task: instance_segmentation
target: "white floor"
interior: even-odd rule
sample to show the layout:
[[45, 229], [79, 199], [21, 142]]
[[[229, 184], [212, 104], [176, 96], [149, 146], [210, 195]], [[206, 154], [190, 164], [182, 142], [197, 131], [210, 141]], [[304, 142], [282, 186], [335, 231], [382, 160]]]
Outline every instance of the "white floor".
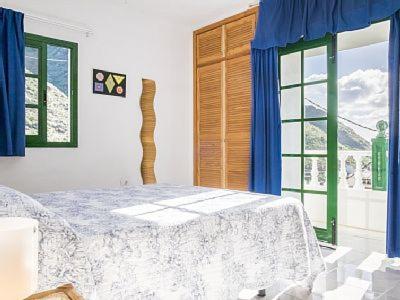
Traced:
[[241, 293], [239, 299], [268, 300], [320, 300], [324, 299], [329, 300], [371, 300], [375, 299], [384, 300], [400, 300], [400, 271], [396, 271], [391, 269], [381, 269], [382, 262], [385, 257], [385, 233], [362, 230], [340, 226], [338, 234], [338, 246], [336, 250], [322, 248], [322, 252], [327, 266], [327, 271], [320, 275], [314, 283], [312, 294], [300, 287], [294, 287], [288, 290], [283, 290], [277, 285], [268, 289], [266, 297], [256, 297], [256, 291], [245, 291]]
[[355, 250], [366, 253], [370, 253], [374, 251], [384, 253], [386, 252], [386, 237], [385, 233], [381, 232], [360, 229], [349, 227], [339, 226], [338, 237], [338, 245], [351, 247]]

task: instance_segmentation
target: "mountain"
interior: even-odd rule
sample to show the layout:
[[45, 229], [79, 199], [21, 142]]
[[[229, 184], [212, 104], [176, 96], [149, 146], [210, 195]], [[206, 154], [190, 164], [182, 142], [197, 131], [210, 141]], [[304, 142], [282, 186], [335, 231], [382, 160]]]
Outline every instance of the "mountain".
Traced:
[[[338, 145], [339, 149], [344, 150], [367, 150], [371, 149], [371, 145], [369, 141], [366, 140], [355, 132], [353, 129], [341, 122], [338, 122]], [[326, 122], [322, 121], [314, 121], [305, 123], [305, 128], [306, 142], [307, 148], [311, 150], [323, 150], [326, 146], [327, 141], [326, 140], [327, 129]], [[324, 111], [312, 105], [306, 105], [305, 108], [306, 115], [310, 118], [319, 117], [326, 114]]]
[[69, 86], [69, 60], [70, 62], [69, 53], [70, 49], [49, 45], [47, 48], [48, 64], [47, 62], [48, 81], [62, 92], [67, 95], [69, 94], [68, 88]]

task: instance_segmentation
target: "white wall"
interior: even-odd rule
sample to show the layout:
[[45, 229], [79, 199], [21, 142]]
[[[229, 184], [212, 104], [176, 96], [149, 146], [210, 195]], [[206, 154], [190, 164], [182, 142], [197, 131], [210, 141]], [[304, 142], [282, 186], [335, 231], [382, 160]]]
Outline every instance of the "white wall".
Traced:
[[[10, 186], [29, 193], [82, 188], [103, 187], [118, 187], [121, 180], [128, 180], [130, 185], [141, 184], [140, 166], [142, 155], [142, 150], [139, 135], [142, 121], [139, 100], [141, 92], [141, 78], [151, 78], [157, 82], [156, 109], [157, 122], [156, 135], [157, 152], [156, 173], [159, 182], [186, 184], [192, 184], [193, 173], [192, 152], [193, 143], [192, 132], [192, 28], [178, 23], [171, 19], [157, 17], [136, 10], [134, 4], [125, 5], [123, 1], [110, 1], [88, 0], [83, 1], [61, 0], [0, 0], [0, 6], [17, 9], [71, 22], [85, 24], [94, 29], [94, 35], [88, 38], [83, 34], [55, 26], [26, 19], [25, 28], [27, 32], [73, 41], [79, 43], [79, 147], [75, 149], [27, 149], [26, 158], [0, 158], [0, 184]], [[92, 68], [103, 69], [127, 74], [127, 99], [92, 94]]]

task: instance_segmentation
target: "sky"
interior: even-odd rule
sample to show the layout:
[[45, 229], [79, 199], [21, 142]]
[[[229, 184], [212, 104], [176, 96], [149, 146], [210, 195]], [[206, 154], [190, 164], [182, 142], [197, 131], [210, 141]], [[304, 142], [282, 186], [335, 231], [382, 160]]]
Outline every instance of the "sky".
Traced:
[[[339, 51], [338, 60], [338, 99], [339, 115], [343, 116], [365, 126], [376, 128], [376, 123], [381, 120], [388, 121], [388, 41], [367, 46], [343, 51]], [[359, 134], [365, 138], [370, 140], [376, 136], [376, 132], [373, 132], [353, 126], [350, 126]]]
[[368, 46], [346, 50], [339, 51], [338, 56], [338, 76], [339, 78], [345, 75], [349, 75], [351, 73], [360, 69], [376, 69], [387, 72], [388, 68], [388, 42], [384, 42], [380, 43], [374, 44]]

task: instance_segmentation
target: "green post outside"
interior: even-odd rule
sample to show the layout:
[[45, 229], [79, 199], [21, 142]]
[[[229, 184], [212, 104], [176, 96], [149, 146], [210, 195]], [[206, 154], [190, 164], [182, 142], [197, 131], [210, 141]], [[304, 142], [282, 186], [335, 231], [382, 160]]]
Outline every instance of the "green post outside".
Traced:
[[372, 139], [372, 189], [379, 191], [387, 191], [387, 162], [388, 140], [386, 135], [386, 131], [388, 127], [388, 123], [384, 121], [379, 121], [376, 126], [379, 132], [376, 138]]

